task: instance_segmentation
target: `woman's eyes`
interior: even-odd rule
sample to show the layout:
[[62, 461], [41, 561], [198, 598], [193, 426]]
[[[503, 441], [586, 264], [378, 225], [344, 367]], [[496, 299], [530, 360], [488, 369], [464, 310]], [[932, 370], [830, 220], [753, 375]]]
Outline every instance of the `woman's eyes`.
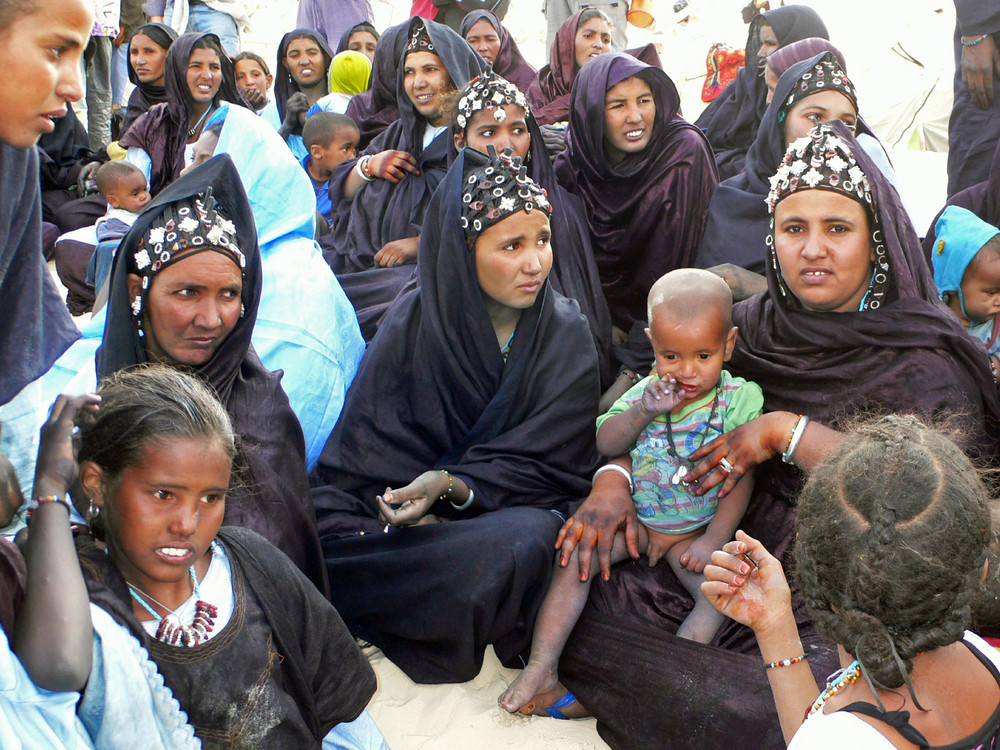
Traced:
[[168, 500], [172, 498], [172, 494], [169, 490], [159, 489], [154, 491], [154, 495], [157, 499], [162, 500]]

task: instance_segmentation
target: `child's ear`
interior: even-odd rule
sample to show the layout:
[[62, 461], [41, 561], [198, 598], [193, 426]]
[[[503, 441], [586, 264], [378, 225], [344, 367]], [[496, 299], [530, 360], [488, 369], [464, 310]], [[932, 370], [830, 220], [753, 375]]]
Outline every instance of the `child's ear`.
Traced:
[[272, 87], [273, 81], [274, 80], [273, 75], [268, 74], [266, 77], [267, 88], [269, 89]]
[[322, 158], [325, 154], [325, 148], [318, 144], [314, 144], [309, 147], [309, 151], [310, 157], [314, 160], [318, 160]]
[[725, 348], [724, 361], [729, 361], [733, 353], [738, 336], [738, 327], [733, 326], [730, 330], [727, 336]]
[[653, 338], [651, 333], [651, 329], [647, 326], [644, 330], [645, 333], [650, 342], [653, 343]]
[[117, 198], [114, 194], [109, 194], [106, 198], [107, 203], [114, 209], [120, 208], [120, 204]]
[[454, 144], [457, 151], [461, 151], [461, 150], [465, 145], [465, 138], [464, 133], [459, 133], [454, 135]]
[[95, 508], [103, 508], [105, 504], [106, 481], [102, 470], [94, 461], [83, 461], [80, 466], [80, 471], [79, 482], [91, 504]]

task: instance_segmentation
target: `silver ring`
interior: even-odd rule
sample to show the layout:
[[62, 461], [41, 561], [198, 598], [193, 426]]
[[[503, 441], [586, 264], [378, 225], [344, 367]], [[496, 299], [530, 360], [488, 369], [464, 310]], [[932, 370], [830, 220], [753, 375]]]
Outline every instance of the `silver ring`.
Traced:
[[719, 462], [717, 467], [721, 470], [727, 475], [731, 473], [734, 469], [734, 467], [724, 456]]

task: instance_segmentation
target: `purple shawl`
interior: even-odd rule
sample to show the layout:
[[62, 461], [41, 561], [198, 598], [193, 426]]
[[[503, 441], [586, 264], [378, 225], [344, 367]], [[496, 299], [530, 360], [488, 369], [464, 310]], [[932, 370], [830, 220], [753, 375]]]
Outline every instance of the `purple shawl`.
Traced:
[[[178, 177], [185, 164], [185, 154], [193, 100], [186, 79], [187, 68], [195, 43], [206, 37], [211, 37], [222, 49], [217, 36], [210, 33], [191, 32], [181, 35], [170, 47], [167, 54], [165, 71], [166, 101], [153, 107], [137, 119], [118, 141], [122, 147], [137, 147], [142, 149], [152, 158], [150, 189], [154, 195]], [[236, 87], [234, 67], [229, 57], [223, 53], [220, 58], [224, 78], [212, 106], [217, 107], [221, 101], [245, 105]]]
[[[702, 237], [706, 211], [718, 179], [710, 148], [701, 132], [678, 115], [679, 97], [674, 84], [663, 70], [649, 66], [626, 54], [614, 52], [591, 60], [581, 70], [574, 83], [566, 150], [556, 158], [555, 169], [560, 183], [584, 202], [596, 260], [614, 324], [627, 332], [635, 321], [646, 319], [646, 296], [653, 282], [668, 271], [691, 265]], [[656, 117], [649, 145], [640, 153], [628, 155], [613, 168], [606, 160], [604, 141], [604, 103], [606, 91], [627, 78], [640, 75], [651, 85], [656, 103]]]
[[[969, 452], [994, 456], [1000, 403], [981, 349], [937, 299], [933, 281], [920, 256], [917, 238], [893, 188], [841, 124], [834, 123], [871, 182], [892, 270], [893, 299], [876, 312], [812, 313], [787, 304], [777, 290], [776, 271], [768, 265], [769, 291], [734, 306], [734, 319], [741, 332], [729, 370], [762, 386], [765, 411], [786, 410], [805, 414], [835, 428], [868, 411], [916, 413], [932, 418], [954, 416], [965, 420]], [[612, 747], [688, 747], [695, 736], [702, 747], [770, 748], [783, 746], [774, 705], [752, 631], [728, 620], [708, 647], [670, 636], [691, 608], [691, 601], [667, 566], [648, 567], [643, 560], [616, 565], [609, 583], [595, 582], [590, 600], [563, 655], [559, 672], [565, 683], [598, 718], [600, 732]], [[801, 473], [775, 458], [757, 468], [753, 495], [740, 527], [764, 544], [789, 570], [793, 565], [794, 499], [801, 486]], [[810, 665], [821, 682], [838, 665], [835, 646], [817, 635], [800, 597], [793, 591], [793, 606]], [[691, 701], [692, 684], [713, 701]]]
[[217, 395], [231, 417], [242, 447], [233, 472], [244, 471], [240, 484], [227, 493], [224, 524], [255, 530], [288, 555], [322, 592], [328, 589], [305, 467], [305, 446], [301, 428], [280, 383], [281, 374], [266, 370], [250, 343], [260, 302], [262, 281], [261, 258], [252, 212], [239, 175], [229, 155], [219, 155], [175, 181], [148, 205], [120, 246], [113, 267], [104, 336], [96, 358], [98, 378], [149, 360], [131, 309], [127, 286], [128, 260], [155, 217], [170, 203], [202, 192], [209, 186], [236, 226], [239, 243], [247, 259], [242, 292], [245, 313], [209, 361], [193, 370]]
[[408, 40], [409, 21], [385, 30], [377, 43], [368, 90], [352, 97], [346, 111], [347, 115], [353, 118], [359, 127], [361, 136], [358, 148], [363, 150], [392, 123], [399, 118], [396, 96], [397, 70]]
[[734, 82], [702, 112], [694, 123], [706, 133], [713, 148], [721, 179], [726, 180], [742, 171], [746, 153], [756, 135], [759, 124], [766, 107], [766, 88], [757, 63], [761, 25], [771, 25], [780, 47], [810, 37], [829, 38], [829, 32], [814, 9], [801, 5], [788, 5], [760, 14], [751, 22], [746, 47], [747, 67], [740, 69]]
[[526, 95], [539, 124], [546, 125], [567, 120], [569, 115], [569, 97], [576, 74], [575, 41], [579, 19], [583, 11], [578, 11], [569, 17], [559, 28], [550, 50], [550, 62], [538, 72], [537, 77], [527, 90]]
[[497, 32], [500, 42], [500, 48], [493, 66], [495, 72], [518, 87], [523, 92], [527, 92], [537, 77], [537, 72], [523, 57], [516, 42], [494, 13], [487, 10], [474, 10], [467, 14], [462, 22], [460, 33], [461, 37], [466, 38], [470, 29], [481, 20], [486, 20]]
[[817, 37], [809, 37], [779, 48], [767, 59], [767, 63], [779, 78], [789, 67], [798, 62], [815, 57], [824, 52], [831, 52], [839, 63], [844, 72], [848, 72], [845, 58], [842, 52], [828, 40]]
[[[300, 90], [284, 62], [289, 44], [296, 39], [305, 37], [311, 39], [317, 43], [323, 53], [325, 61], [324, 68], [324, 80], [328, 79], [327, 75], [333, 56], [325, 38], [317, 32], [307, 28], [298, 28], [285, 34], [281, 39], [278, 47], [274, 81], [274, 98], [280, 121], [284, 122], [288, 98]], [[302, 125], [297, 122], [291, 134], [301, 135]]]

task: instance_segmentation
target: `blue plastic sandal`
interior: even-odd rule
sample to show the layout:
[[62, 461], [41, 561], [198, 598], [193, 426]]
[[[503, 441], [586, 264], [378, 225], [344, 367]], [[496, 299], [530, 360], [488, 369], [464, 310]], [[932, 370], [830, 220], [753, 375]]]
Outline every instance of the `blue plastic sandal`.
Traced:
[[563, 720], [568, 720], [572, 717], [567, 717], [562, 713], [561, 709], [565, 708], [572, 704], [577, 702], [576, 696], [568, 690], [565, 695], [555, 703], [543, 709], [547, 715], [553, 718]]

